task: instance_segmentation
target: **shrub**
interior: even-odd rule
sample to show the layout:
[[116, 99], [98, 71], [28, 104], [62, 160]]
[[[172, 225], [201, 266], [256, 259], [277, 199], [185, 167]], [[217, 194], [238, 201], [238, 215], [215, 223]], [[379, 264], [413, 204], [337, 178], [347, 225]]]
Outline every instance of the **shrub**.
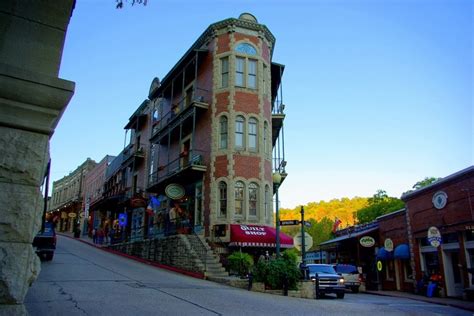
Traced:
[[283, 288], [285, 277], [287, 280], [289, 289], [296, 289], [301, 276], [301, 272], [297, 266], [297, 253], [292, 250], [287, 250], [282, 253], [280, 258], [269, 260], [271, 261], [259, 261], [254, 270], [254, 280], [257, 282], [262, 282], [274, 289], [279, 289]]
[[237, 251], [233, 253], [228, 257], [228, 261], [230, 269], [237, 272], [241, 277], [246, 276], [249, 271], [250, 271], [254, 264], [254, 262], [252, 256], [246, 253], [243, 253], [239, 251], [237, 253]]

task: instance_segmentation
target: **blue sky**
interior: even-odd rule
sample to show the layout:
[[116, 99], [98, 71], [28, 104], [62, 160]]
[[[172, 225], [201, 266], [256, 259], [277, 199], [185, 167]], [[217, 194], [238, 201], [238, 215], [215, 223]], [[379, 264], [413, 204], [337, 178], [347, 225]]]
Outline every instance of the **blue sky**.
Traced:
[[77, 0], [66, 38], [60, 73], [61, 78], [76, 82], [76, 91], [51, 140], [52, 180], [57, 180], [71, 172], [88, 157], [100, 161], [106, 154], [117, 155], [124, 146], [124, 127], [130, 116], [147, 96], [151, 80], [155, 77], [163, 78], [209, 24], [247, 12], [254, 14], [260, 23], [266, 25], [277, 38], [273, 61], [286, 65], [283, 81], [283, 95], [286, 106], [285, 143], [288, 176], [280, 190], [280, 202], [283, 207], [293, 207], [309, 202], [336, 198], [373, 195], [377, 189], [385, 189], [389, 195], [398, 197], [426, 176], [444, 177], [473, 164], [473, 55], [474, 4], [468, 0], [401, 0], [393, 1], [363, 0], [287, 1], [279, 0], [241, 1], [220, 1], [148, 0], [147, 6], [126, 6], [121, 10], [115, 10], [115, 0]]

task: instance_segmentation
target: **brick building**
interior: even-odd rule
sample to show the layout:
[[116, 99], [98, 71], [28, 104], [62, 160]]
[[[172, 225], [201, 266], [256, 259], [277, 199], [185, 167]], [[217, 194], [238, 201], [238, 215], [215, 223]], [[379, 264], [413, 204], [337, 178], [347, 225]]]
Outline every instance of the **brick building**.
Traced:
[[266, 234], [275, 233], [270, 231], [274, 222], [272, 198], [274, 189], [272, 175], [276, 172], [286, 177], [282, 133], [284, 116], [281, 95], [281, 78], [285, 66], [272, 62], [275, 38], [265, 25], [259, 24], [254, 16], [244, 13], [237, 19], [231, 18], [210, 25], [162, 80], [155, 79], [152, 83], [149, 95], [152, 112], [151, 150], [150, 154], [148, 190], [158, 201], [155, 226], [166, 229], [171, 207], [179, 209], [178, 216], [172, 215], [177, 227], [184, 226], [204, 236], [219, 237], [221, 241], [245, 244], [245, 240], [234, 240], [231, 233], [232, 225], [241, 225], [245, 229], [255, 225]]
[[440, 286], [445, 295], [454, 297], [463, 295], [465, 290], [473, 286], [472, 278], [473, 274], [469, 272], [474, 266], [474, 166], [465, 169], [444, 178], [424, 188], [403, 195], [402, 200], [406, 203], [408, 226], [408, 235], [410, 244], [412, 263], [415, 279], [419, 281], [424, 275], [431, 276], [436, 274], [441, 276]]

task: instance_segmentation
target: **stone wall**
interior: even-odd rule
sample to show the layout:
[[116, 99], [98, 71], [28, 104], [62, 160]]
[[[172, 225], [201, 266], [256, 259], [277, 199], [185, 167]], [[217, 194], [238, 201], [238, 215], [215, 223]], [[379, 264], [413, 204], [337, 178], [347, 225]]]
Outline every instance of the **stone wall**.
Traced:
[[31, 244], [35, 234], [40, 229], [43, 207], [43, 199], [40, 191], [49, 158], [49, 139], [53, 132], [74, 91], [74, 82], [58, 79], [58, 74], [66, 31], [73, 8], [74, 0], [57, 1], [53, 0], [34, 1], [4, 0], [0, 2], [0, 195], [0, 263], [0, 315], [26, 315], [23, 301], [29, 287], [36, 278], [40, 270], [40, 262], [33, 250]]

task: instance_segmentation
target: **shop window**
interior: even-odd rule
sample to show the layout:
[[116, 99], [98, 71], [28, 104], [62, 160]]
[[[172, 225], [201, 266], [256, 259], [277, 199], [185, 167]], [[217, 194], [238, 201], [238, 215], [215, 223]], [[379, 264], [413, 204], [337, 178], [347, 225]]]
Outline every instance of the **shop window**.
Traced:
[[227, 213], [227, 185], [225, 182], [221, 181], [219, 184], [219, 215], [223, 217], [225, 217]]
[[225, 58], [221, 58], [221, 87], [224, 88], [228, 87], [229, 71], [229, 58], [227, 57], [223, 57]]
[[254, 118], [250, 118], [248, 122], [248, 134], [249, 142], [248, 146], [250, 151], [257, 151], [257, 120]]
[[236, 120], [235, 129], [235, 148], [238, 149], [243, 149], [244, 147], [244, 127], [245, 121], [244, 117], [240, 116], [237, 116]]
[[413, 273], [410, 261], [408, 260], [404, 260], [401, 262], [403, 262], [404, 280], [404, 281], [409, 282], [413, 281]]
[[226, 116], [221, 116], [220, 121], [220, 137], [219, 148], [221, 149], [225, 149], [227, 148], [228, 138], [228, 121]]
[[433, 252], [423, 253], [424, 263], [425, 264], [424, 269], [426, 275], [430, 276], [432, 275], [440, 272], [440, 270], [438, 252], [436, 251], [437, 252]]
[[454, 243], [458, 243], [458, 236], [456, 232], [455, 233], [443, 234], [442, 237], [442, 242], [443, 244]]
[[470, 230], [466, 231], [466, 241], [474, 241], [474, 232], [473, 230]]
[[235, 184], [235, 215], [240, 216], [244, 215], [243, 214], [244, 194], [244, 183], [240, 181], [237, 181]]
[[255, 183], [250, 183], [249, 188], [249, 215], [252, 216], [257, 216], [258, 206], [258, 185]]
[[388, 260], [386, 264], [386, 280], [393, 281], [395, 276], [395, 268], [394, 261], [392, 260]]

